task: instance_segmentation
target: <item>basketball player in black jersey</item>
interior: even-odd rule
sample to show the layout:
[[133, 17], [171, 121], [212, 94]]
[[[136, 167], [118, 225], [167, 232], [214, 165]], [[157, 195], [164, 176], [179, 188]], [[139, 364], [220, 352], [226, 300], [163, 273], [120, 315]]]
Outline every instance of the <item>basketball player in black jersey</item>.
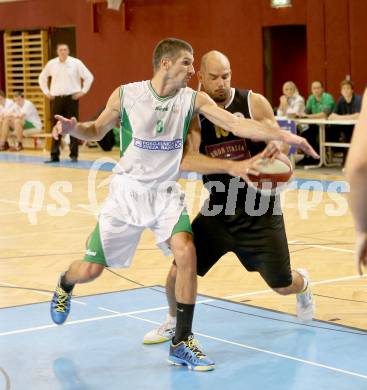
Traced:
[[[308, 280], [307, 272], [303, 270], [291, 270], [289, 252], [282, 213], [274, 209], [279, 204], [274, 197], [270, 197], [270, 201], [266, 210], [258, 216], [251, 212], [259, 206], [260, 196], [244, 182], [247, 173], [255, 171], [253, 162], [264, 149], [271, 150], [274, 155], [280, 152], [283, 145], [272, 142], [267, 145], [261, 142], [257, 143], [233, 135], [216, 126], [204, 117], [200, 117], [198, 123], [191, 126], [184, 156], [181, 166], [182, 170], [202, 173], [204, 184], [210, 187], [210, 195], [201, 211], [192, 223], [197, 256], [197, 274], [203, 277], [225, 253], [234, 252], [247, 271], [257, 271], [274, 291], [282, 295], [297, 294], [297, 316], [304, 321], [311, 320], [314, 314], [314, 303]], [[218, 105], [239, 116], [254, 119], [270, 126], [277, 126], [271, 106], [264, 97], [251, 91], [231, 88], [231, 70], [228, 58], [220, 52], [212, 51], [203, 56], [200, 71], [198, 75], [202, 88]], [[170, 340], [175, 332], [176, 311], [175, 290], [176, 267], [174, 262], [167, 278], [166, 290], [169, 307], [169, 313], [166, 320], [160, 327], [149, 332], [144, 337], [144, 344], [158, 343]], [[240, 182], [237, 196], [231, 196], [230, 180]], [[251, 196], [254, 200], [254, 207], [245, 207]], [[219, 213], [211, 213], [214, 207], [222, 209]], [[230, 199], [235, 201], [234, 205], [229, 203]]]

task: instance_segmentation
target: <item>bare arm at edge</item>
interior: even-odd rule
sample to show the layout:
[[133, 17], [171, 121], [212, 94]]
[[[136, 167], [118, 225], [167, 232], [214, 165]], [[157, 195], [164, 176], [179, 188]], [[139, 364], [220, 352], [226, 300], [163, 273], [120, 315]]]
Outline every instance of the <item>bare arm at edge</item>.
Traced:
[[120, 87], [118, 87], [111, 95], [104, 110], [95, 121], [87, 122], [79, 122], [74, 118], [65, 118], [59, 115], [55, 115], [55, 118], [58, 119], [57, 129], [59, 134], [69, 134], [79, 139], [90, 141], [100, 141], [115, 125], [120, 116], [120, 100], [119, 93]]

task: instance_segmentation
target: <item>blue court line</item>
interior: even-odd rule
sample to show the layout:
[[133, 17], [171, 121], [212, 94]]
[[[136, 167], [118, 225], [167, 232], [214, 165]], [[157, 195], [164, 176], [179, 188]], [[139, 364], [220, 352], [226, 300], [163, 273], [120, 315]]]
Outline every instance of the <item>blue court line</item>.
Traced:
[[[294, 316], [227, 301], [213, 299], [209, 305], [201, 304], [196, 305], [194, 328], [204, 347], [204, 351], [216, 361], [218, 369], [209, 373], [188, 372], [185, 368], [166, 366], [169, 344], [146, 346], [141, 344], [143, 335], [163, 320], [167, 309], [164, 294], [156, 289], [142, 288], [124, 291], [77, 298], [86, 305], [73, 304], [70, 321], [63, 326], [54, 326], [49, 319], [49, 303], [43, 303], [0, 309], [0, 366], [9, 378], [13, 389], [74, 389], [150, 389], [154, 390], [199, 388], [214, 390], [231, 389], [302, 390], [347, 389], [360, 390], [367, 388], [367, 371], [365, 365], [367, 354], [365, 346], [366, 332], [339, 332], [348, 328], [328, 323], [328, 329], [322, 327], [326, 324], [313, 321], [314, 326], [306, 326], [297, 322]], [[199, 300], [207, 299], [200, 295]], [[0, 371], [0, 389], [2, 383]]]
[[[78, 160], [78, 162], [73, 162], [69, 159], [62, 160], [59, 162], [45, 164], [44, 162], [49, 159], [49, 157], [45, 158], [46, 157], [34, 156], [29, 156], [21, 154], [11, 153], [0, 153], [0, 162], [7, 162], [25, 164], [41, 165], [47, 167], [57, 167], [68, 168], [90, 170], [95, 162], [90, 160]], [[115, 164], [111, 163], [105, 163], [97, 168], [100, 170], [105, 171], [112, 171]]]
[[[349, 186], [347, 182], [341, 180], [335, 181], [315, 179], [307, 179], [295, 178], [289, 183], [288, 188], [291, 189], [310, 190], [317, 191], [339, 193], [344, 193], [349, 192]], [[59, 162], [47, 164], [48, 167], [57, 167], [88, 170], [92, 169], [111, 172], [115, 164], [110, 162], [106, 162], [98, 164], [94, 161], [88, 160], [80, 160], [76, 163], [68, 159]], [[47, 160], [43, 157], [35, 156], [29, 156], [21, 154], [11, 153], [0, 153], [0, 162], [8, 162], [26, 164], [42, 165], [45, 166], [44, 161]], [[201, 180], [203, 176], [194, 172], [182, 172], [181, 177], [182, 179]]]

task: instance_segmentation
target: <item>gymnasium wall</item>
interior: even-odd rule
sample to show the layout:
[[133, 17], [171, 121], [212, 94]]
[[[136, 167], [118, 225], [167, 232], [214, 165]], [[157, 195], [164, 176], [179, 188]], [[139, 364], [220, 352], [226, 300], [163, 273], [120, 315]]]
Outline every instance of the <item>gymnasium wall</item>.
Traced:
[[92, 17], [92, 5], [85, 0], [25, 0], [20, 2], [0, 4], [0, 30], [76, 26], [77, 55], [93, 72], [95, 79], [91, 92], [81, 101], [81, 119], [86, 119], [94, 114], [106, 100], [112, 90], [121, 83], [149, 78], [151, 74], [151, 53], [156, 41], [168, 36], [180, 37], [189, 41], [194, 47], [197, 67], [201, 55], [210, 49], [215, 48], [224, 52], [231, 58], [234, 84], [240, 87], [246, 87], [264, 93], [262, 28], [270, 26], [303, 24], [307, 26], [307, 72], [299, 70], [308, 77], [307, 84], [314, 79], [322, 79], [328, 89], [336, 98], [339, 93], [339, 82], [349, 73], [356, 84], [356, 91], [361, 93], [367, 84], [365, 38], [367, 34], [367, 0], [293, 0], [293, 7], [284, 9], [270, 9], [270, 0], [126, 0], [126, 13], [107, 10], [105, 4], [95, 5], [95, 23]]

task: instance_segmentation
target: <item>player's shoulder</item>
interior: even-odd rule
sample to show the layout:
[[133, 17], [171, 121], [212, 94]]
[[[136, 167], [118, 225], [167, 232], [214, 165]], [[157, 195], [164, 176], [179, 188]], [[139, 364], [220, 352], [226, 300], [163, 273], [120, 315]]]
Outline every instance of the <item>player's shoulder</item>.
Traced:
[[232, 87], [231, 89], [230, 98], [227, 104], [226, 103], [226, 107], [228, 107], [232, 105], [241, 106], [248, 103], [249, 101], [250, 96], [252, 93], [252, 91], [248, 89], [236, 88]]
[[196, 101], [199, 102], [207, 103], [209, 102], [213, 104], [215, 104], [214, 102], [206, 92], [202, 91], [194, 91], [196, 95]]
[[197, 91], [196, 91], [189, 87], [185, 87], [180, 89], [175, 98], [175, 100], [180, 99], [178, 100], [185, 101], [192, 103], [190, 102], [196, 101]]
[[238, 88], [233, 88], [235, 95], [239, 95], [243, 97], [246, 97], [250, 94], [254, 92], [250, 89]]
[[249, 90], [248, 97], [251, 104], [260, 104], [260, 105], [267, 101], [265, 97], [261, 94], [257, 92], [253, 92], [252, 90]]
[[194, 92], [195, 94], [198, 92], [193, 89], [189, 87], [184, 87], [186, 88], [182, 88], [180, 91], [181, 93], [186, 94], [192, 95]]
[[148, 90], [149, 86], [149, 82], [148, 80], [144, 80], [142, 81], [138, 81], [125, 84], [122, 84], [120, 88], [121, 88], [126, 91], [136, 92], [140, 92]]

